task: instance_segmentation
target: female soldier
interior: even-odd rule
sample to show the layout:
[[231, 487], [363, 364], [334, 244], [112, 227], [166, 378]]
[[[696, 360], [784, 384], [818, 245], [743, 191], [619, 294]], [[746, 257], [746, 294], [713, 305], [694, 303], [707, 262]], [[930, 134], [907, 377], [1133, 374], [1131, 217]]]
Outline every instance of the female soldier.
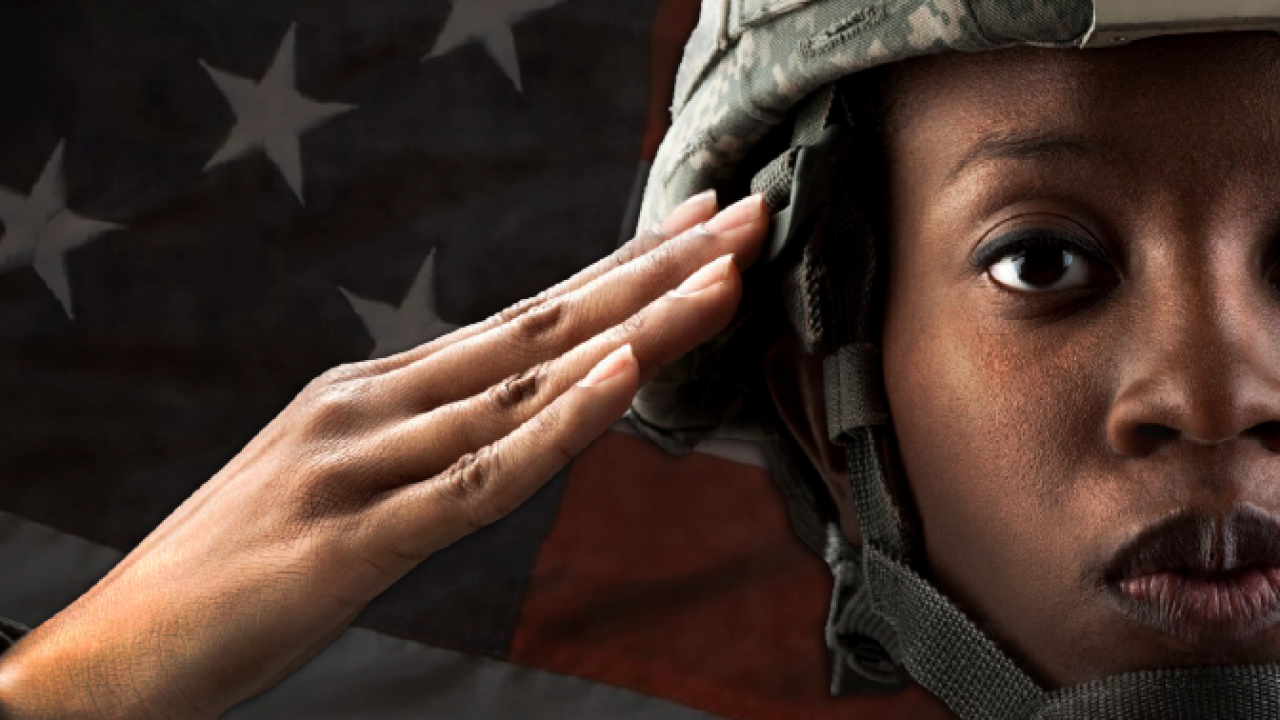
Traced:
[[[651, 173], [642, 222], [667, 218], [575, 278], [498, 316], [393, 358], [338, 368], [320, 378], [89, 593], [21, 641], [0, 663], [0, 693], [11, 716], [209, 717], [268, 688], [330, 642], [367, 602], [433, 551], [506, 514], [627, 409], [646, 432], [674, 451], [712, 434], [756, 436], [771, 449], [801, 536], [825, 553], [838, 579], [827, 636], [837, 655], [836, 692], [892, 691], [909, 675], [964, 717], [1273, 717], [1280, 706], [1280, 485], [1280, 309], [1275, 280], [1279, 220], [1280, 40], [1266, 33], [1135, 39], [1168, 32], [1280, 27], [1280, 10], [1239, 2], [1232, 13], [1180, 3], [1115, 6], [1085, 1], [708, 1], [680, 72], [673, 127]], [[760, 194], [715, 215], [707, 187], [738, 196], [751, 178], [777, 214], [770, 226]], [[124, 669], [110, 654], [123, 638], [149, 648]], [[1005, 46], [1076, 46], [1119, 45], [1099, 52]]]

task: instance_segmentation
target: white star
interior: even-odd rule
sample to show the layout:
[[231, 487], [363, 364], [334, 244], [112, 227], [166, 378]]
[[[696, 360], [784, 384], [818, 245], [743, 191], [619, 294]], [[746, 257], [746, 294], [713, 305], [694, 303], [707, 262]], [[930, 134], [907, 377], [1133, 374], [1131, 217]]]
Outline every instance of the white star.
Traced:
[[229, 74], [200, 61], [228, 101], [238, 119], [227, 141], [205, 166], [206, 171], [220, 164], [237, 159], [259, 148], [263, 150], [284, 176], [299, 201], [303, 202], [303, 174], [299, 139], [302, 134], [338, 115], [353, 110], [357, 106], [335, 103], [319, 103], [302, 96], [295, 87], [295, 24], [291, 25], [269, 69], [259, 83]]
[[31, 266], [57, 298], [69, 318], [74, 318], [70, 285], [66, 274], [65, 253], [87, 243], [103, 232], [120, 229], [120, 225], [80, 217], [66, 207], [66, 196], [62, 162], [65, 143], [61, 141], [45, 166], [29, 197], [0, 186], [0, 221], [5, 225], [5, 234], [0, 240], [0, 272]]
[[442, 55], [472, 40], [479, 40], [513, 83], [518, 91], [522, 91], [519, 64], [512, 33], [512, 25], [530, 14], [558, 5], [565, 0], [452, 0], [452, 11], [431, 52], [422, 59], [425, 60]]
[[400, 308], [359, 297], [344, 288], [339, 288], [362, 320], [376, 344], [369, 359], [382, 357], [410, 349], [454, 330], [457, 326], [442, 321], [436, 314], [436, 304], [433, 290], [435, 249], [433, 249], [424, 262]]

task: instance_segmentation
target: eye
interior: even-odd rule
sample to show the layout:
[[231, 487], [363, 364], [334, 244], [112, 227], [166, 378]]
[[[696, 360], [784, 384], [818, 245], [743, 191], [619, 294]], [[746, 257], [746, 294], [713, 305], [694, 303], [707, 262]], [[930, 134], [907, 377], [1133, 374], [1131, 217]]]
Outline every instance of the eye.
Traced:
[[1271, 291], [1278, 296], [1280, 296], [1280, 259], [1274, 259], [1270, 261], [1269, 268], [1266, 273], [1266, 280]]
[[1010, 289], [1026, 292], [1043, 292], [1061, 290], [1087, 284], [1088, 274], [1086, 263], [1082, 261], [1071, 250], [1049, 247], [1038, 247], [1019, 251], [992, 265], [989, 272], [993, 280]]
[[994, 282], [1008, 290], [1024, 293], [1044, 293], [1068, 290], [1091, 285], [1098, 274], [1097, 252], [1086, 249], [1084, 245], [1093, 245], [1092, 241], [1079, 239], [1056, 230], [1026, 229], [1002, 236], [980, 249], [974, 259], [975, 265], [985, 269]]

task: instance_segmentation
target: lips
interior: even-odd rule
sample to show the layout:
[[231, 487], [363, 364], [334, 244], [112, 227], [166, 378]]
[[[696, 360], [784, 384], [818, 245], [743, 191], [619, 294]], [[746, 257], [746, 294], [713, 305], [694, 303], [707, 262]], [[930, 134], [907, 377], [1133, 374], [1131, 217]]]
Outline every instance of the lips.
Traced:
[[1193, 646], [1247, 645], [1280, 620], [1280, 522], [1252, 506], [1239, 506], [1227, 515], [1216, 517], [1194, 511], [1177, 514], [1145, 530], [1119, 550], [1106, 575], [1106, 588], [1120, 610], [1133, 620]]

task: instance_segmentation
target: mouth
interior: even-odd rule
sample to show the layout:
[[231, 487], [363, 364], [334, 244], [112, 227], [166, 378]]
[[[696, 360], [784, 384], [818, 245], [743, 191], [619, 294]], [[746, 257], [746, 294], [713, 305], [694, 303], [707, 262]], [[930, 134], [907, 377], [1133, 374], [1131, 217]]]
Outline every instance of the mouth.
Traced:
[[1253, 506], [1241, 505], [1225, 516], [1216, 517], [1194, 511], [1174, 515], [1142, 531], [1116, 554], [1105, 577], [1106, 592], [1121, 612], [1133, 620], [1197, 649], [1220, 651], [1259, 643], [1264, 633], [1280, 621], [1280, 522]]

